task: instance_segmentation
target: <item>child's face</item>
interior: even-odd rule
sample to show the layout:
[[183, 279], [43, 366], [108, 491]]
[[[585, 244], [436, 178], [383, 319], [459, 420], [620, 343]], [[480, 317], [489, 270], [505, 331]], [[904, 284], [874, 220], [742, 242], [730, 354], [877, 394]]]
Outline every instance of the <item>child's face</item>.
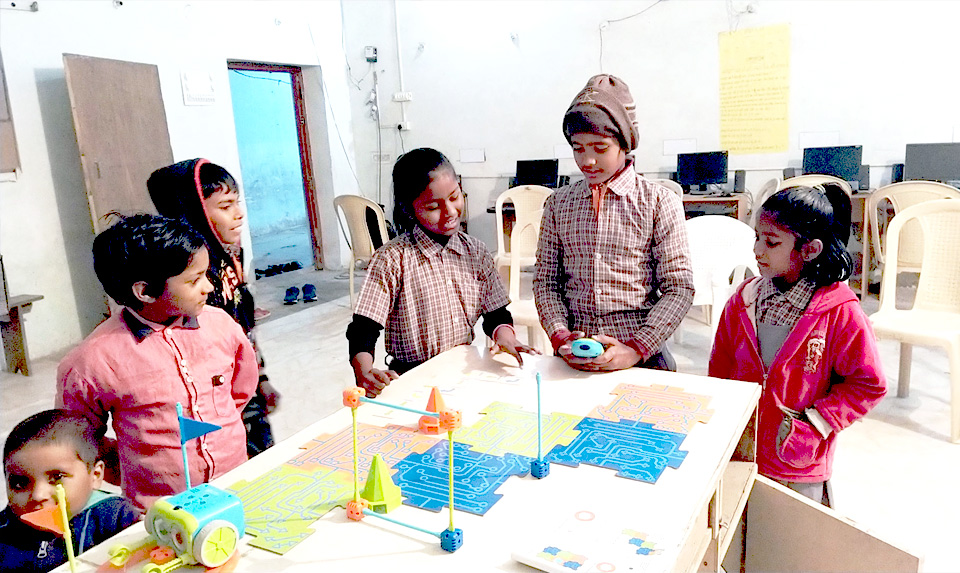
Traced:
[[240, 243], [242, 223], [244, 215], [239, 202], [239, 194], [237, 190], [223, 183], [219, 190], [203, 201], [204, 209], [212, 224], [215, 231], [223, 244], [230, 245], [236, 245]]
[[464, 199], [456, 176], [448, 169], [441, 169], [431, 172], [431, 182], [427, 187], [413, 202], [414, 214], [419, 223], [427, 230], [438, 235], [452, 236], [458, 232], [464, 204]]
[[78, 457], [75, 447], [71, 444], [49, 442], [27, 445], [12, 454], [6, 461], [4, 465], [9, 503], [14, 513], [19, 516], [30, 512], [49, 508], [57, 504], [54, 496], [55, 484], [63, 484], [71, 517], [77, 515], [85, 506], [93, 490], [100, 487], [104, 472], [104, 463], [98, 460], [91, 469]]
[[760, 273], [763, 278], [780, 278], [791, 285], [798, 280], [804, 264], [803, 251], [796, 249], [797, 236], [784, 227], [776, 223], [773, 218], [765, 213], [761, 213], [756, 226], [756, 238], [754, 250]]
[[169, 319], [181, 316], [195, 317], [200, 313], [206, 302], [207, 295], [213, 290], [213, 286], [207, 278], [206, 273], [209, 266], [209, 257], [207, 248], [203, 247], [194, 254], [185, 270], [179, 274], [167, 279], [164, 290], [158, 298], [147, 297], [140, 312], [143, 317], [158, 323], [166, 323]]
[[589, 185], [597, 185], [608, 180], [625, 166], [626, 154], [616, 138], [589, 133], [578, 133], [571, 136], [571, 144], [576, 162]]

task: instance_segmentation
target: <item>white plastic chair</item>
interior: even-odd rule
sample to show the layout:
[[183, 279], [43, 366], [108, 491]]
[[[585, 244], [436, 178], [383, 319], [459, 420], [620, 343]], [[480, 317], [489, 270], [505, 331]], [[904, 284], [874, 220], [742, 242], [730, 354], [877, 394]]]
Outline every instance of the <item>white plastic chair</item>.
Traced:
[[[883, 201], [889, 202], [895, 215], [910, 206], [927, 201], [941, 199], [960, 199], [960, 190], [941, 183], [926, 181], [906, 181], [888, 185], [874, 191], [868, 199], [867, 208], [870, 248], [865, 248], [863, 268], [867, 271], [871, 268], [871, 253], [875, 258], [878, 268], [882, 268], [885, 259], [883, 245], [884, 234], [881, 225], [886, 226], [886, 215], [881, 220], [880, 211]], [[914, 222], [904, 226], [899, 241], [898, 264], [898, 272], [919, 272], [923, 252], [922, 245], [922, 237], [918, 223]], [[887, 209], [884, 204], [884, 216]]]
[[[525, 326], [528, 330], [528, 344], [546, 354], [551, 350], [548, 337], [541, 324], [534, 299], [521, 297], [521, 271], [526, 257], [510, 257], [508, 292], [511, 301], [508, 308], [512, 315], [515, 326]], [[511, 236], [511, 251], [515, 253], [522, 251], [525, 245], [531, 242], [535, 244], [539, 236], [540, 228], [540, 218], [529, 220], [514, 226]]]
[[823, 174], [806, 174], [786, 179], [779, 185], [779, 189], [783, 189], [794, 186], [812, 186], [825, 183], [834, 183], [839, 185], [848, 195], [852, 195], [852, 188], [848, 182], [834, 176]]
[[[705, 321], [711, 325], [712, 333], [716, 332], [723, 307], [736, 288], [744, 279], [748, 270], [755, 275], [759, 274], [754, 253], [755, 231], [748, 225], [732, 217], [717, 215], [704, 215], [687, 220], [686, 224], [695, 292], [692, 306], [703, 306]], [[676, 340], [682, 339], [681, 330], [678, 326]]]
[[661, 185], [675, 192], [682, 200], [683, 196], [683, 189], [681, 185], [675, 181], [668, 179], [647, 179], [648, 181], [656, 183]]
[[355, 291], [354, 278], [357, 262], [369, 262], [376, 249], [367, 221], [367, 209], [372, 210], [376, 215], [380, 235], [379, 245], [385, 244], [389, 239], [386, 227], [385, 216], [381, 207], [373, 201], [357, 195], [341, 195], [334, 198], [334, 206], [339, 209], [343, 214], [350, 237], [349, 241], [351, 250], [351, 255], [349, 273], [349, 289], [351, 308], [355, 306]]
[[898, 252], [908, 223], [916, 222], [923, 237], [921, 270], [913, 307], [908, 310], [896, 309], [896, 281], [899, 270], [899, 257], [887, 257], [882, 277], [879, 310], [869, 317], [877, 337], [898, 340], [901, 348], [897, 397], [906, 397], [909, 393], [910, 370], [913, 344], [944, 347], [949, 357], [951, 386], [951, 441], [960, 443], [960, 262], [960, 200], [949, 199], [923, 202], [904, 209], [892, 219], [887, 234], [887, 252]]
[[[515, 215], [514, 229], [524, 226], [529, 222], [534, 223], [538, 231], [542, 217], [544, 204], [553, 190], [546, 187], [533, 185], [524, 185], [506, 190], [498, 196], [495, 207], [497, 231], [497, 241], [498, 249], [494, 259], [497, 270], [503, 276], [501, 269], [509, 269], [512, 265], [513, 259], [519, 257], [520, 267], [535, 265], [538, 233], [531, 235], [524, 235], [523, 240], [515, 245], [511, 235], [509, 250], [505, 246], [503, 206], [506, 201], [513, 204]], [[505, 276], [505, 280], [509, 283], [510, 278]]]

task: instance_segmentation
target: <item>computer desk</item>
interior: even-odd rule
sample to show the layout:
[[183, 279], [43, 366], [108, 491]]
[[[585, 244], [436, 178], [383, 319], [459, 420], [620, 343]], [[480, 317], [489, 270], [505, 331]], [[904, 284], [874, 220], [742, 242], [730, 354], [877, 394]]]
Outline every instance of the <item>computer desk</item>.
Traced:
[[[634, 571], [702, 571], [737, 570], [742, 559], [748, 570], [796, 569], [813, 570], [919, 570], [919, 559], [876, 539], [830, 511], [760, 476], [750, 455], [760, 385], [686, 374], [635, 369], [595, 374], [574, 370], [557, 357], [527, 356], [522, 370], [508, 355], [491, 356], [487, 350], [476, 345], [455, 347], [391, 382], [379, 400], [423, 409], [429, 387], [445, 389], [446, 408], [462, 410], [464, 430], [482, 419], [481, 410], [497, 400], [536, 413], [536, 372], [541, 373], [543, 415], [556, 412], [582, 416], [615, 400], [611, 392], [620, 384], [662, 388], [709, 397], [705, 422], [695, 422], [679, 448], [688, 453], [677, 468], [666, 467], [654, 484], [616, 476], [617, 470], [582, 464], [575, 468], [552, 463], [548, 477], [510, 476], [495, 492], [502, 497], [484, 516], [455, 511], [455, 526], [463, 531], [464, 545], [454, 553], [443, 552], [436, 537], [370, 517], [351, 522], [339, 506], [308, 526], [314, 532], [282, 556], [249, 546], [249, 536], [240, 542], [237, 571], [518, 571], [531, 570], [513, 559], [513, 554], [549, 542], [560, 525], [583, 516], [604, 516], [617, 525], [622, 517], [655, 538], [660, 553], [643, 557]], [[212, 482], [222, 488], [254, 479], [302, 453], [302, 447], [318, 436], [351, 427], [351, 411], [344, 407]], [[360, 424], [416, 426], [420, 415], [363, 403], [357, 413]], [[106, 550], [118, 541], [131, 542], [146, 535], [141, 522], [80, 556], [80, 571], [92, 571], [106, 560]], [[447, 528], [448, 510], [437, 513], [401, 505], [388, 516], [434, 531]], [[744, 528], [740, 520], [749, 497], [751, 511]], [[610, 571], [599, 566], [588, 571]]]

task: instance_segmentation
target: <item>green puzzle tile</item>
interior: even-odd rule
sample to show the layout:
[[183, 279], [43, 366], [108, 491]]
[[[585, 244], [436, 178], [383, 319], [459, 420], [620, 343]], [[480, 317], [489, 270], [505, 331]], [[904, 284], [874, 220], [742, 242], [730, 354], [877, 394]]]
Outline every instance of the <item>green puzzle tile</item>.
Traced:
[[337, 506], [343, 507], [353, 496], [353, 473], [326, 467], [318, 467], [306, 470], [284, 464], [252, 481], [239, 481], [227, 489], [240, 497], [244, 507], [246, 531], [257, 538], [250, 544], [273, 552], [282, 554], [313, 533], [309, 525]]
[[[498, 402], [493, 402], [481, 411], [485, 416], [477, 423], [456, 433], [455, 441], [469, 445], [474, 452], [501, 456], [508, 453], [537, 458], [537, 427], [536, 412], [523, 411], [519, 406]], [[543, 440], [542, 451], [544, 455], [557, 445], [568, 446], [579, 433], [575, 428], [584, 417], [560, 413], [551, 413], [543, 416], [542, 426]]]
[[634, 420], [652, 424], [655, 429], [672, 432], [687, 434], [697, 422], [707, 423], [714, 411], [706, 408], [711, 397], [683, 392], [682, 388], [661, 385], [639, 386], [628, 384], [620, 384], [610, 393], [617, 397], [607, 406], [599, 406], [587, 415], [592, 418], [616, 422], [622, 419]]

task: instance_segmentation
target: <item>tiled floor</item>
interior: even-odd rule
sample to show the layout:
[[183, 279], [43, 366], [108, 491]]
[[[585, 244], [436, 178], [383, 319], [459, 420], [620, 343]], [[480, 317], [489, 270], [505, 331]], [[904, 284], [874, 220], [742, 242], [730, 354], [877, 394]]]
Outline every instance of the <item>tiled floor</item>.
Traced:
[[[949, 423], [949, 383], [947, 359], [941, 350], [915, 348], [911, 396], [902, 400], [895, 396], [898, 356], [898, 345], [884, 341], [879, 345], [892, 392], [866, 419], [843, 432], [835, 463], [834, 488], [838, 512], [896, 545], [925, 556], [925, 571], [957, 571], [955, 544], [957, 537], [956, 515], [960, 515], [960, 487], [956, 486], [960, 470], [960, 446], [947, 442]], [[285, 308], [259, 326], [259, 339], [267, 361], [268, 373], [283, 395], [281, 408], [271, 418], [275, 432], [280, 440], [340, 407], [339, 390], [354, 383], [348, 362], [344, 332], [351, 315], [345, 279], [330, 271], [297, 271], [302, 274], [275, 281], [281, 288], [286, 282], [310, 279], [331, 301]], [[34, 361], [35, 374], [28, 378], [0, 372], [0, 438], [4, 438], [14, 424], [25, 416], [52, 405], [57, 356]], [[710, 342], [708, 328], [695, 312], [684, 321], [682, 343], [671, 343], [681, 371], [705, 374]], [[275, 305], [283, 298], [266, 283], [257, 286], [258, 303]], [[875, 297], [864, 303], [869, 313], [877, 307]]]

